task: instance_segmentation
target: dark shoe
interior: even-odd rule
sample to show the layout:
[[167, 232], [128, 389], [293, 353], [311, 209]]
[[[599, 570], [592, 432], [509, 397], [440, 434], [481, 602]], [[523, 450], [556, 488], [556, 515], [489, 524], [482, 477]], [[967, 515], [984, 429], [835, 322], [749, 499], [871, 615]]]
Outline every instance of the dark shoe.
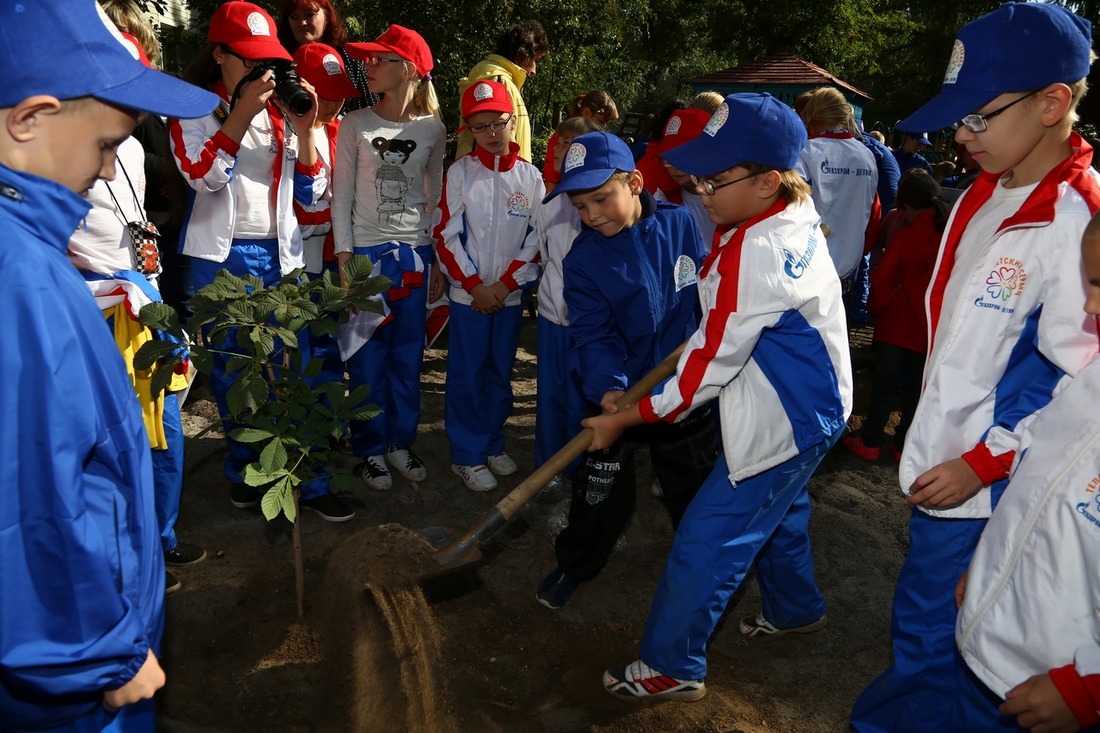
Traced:
[[542, 605], [551, 609], [558, 609], [566, 603], [579, 585], [579, 581], [559, 568], [555, 568], [539, 585], [536, 594], [537, 601]]
[[240, 483], [235, 483], [231, 485], [230, 494], [230, 499], [231, 503], [234, 507], [243, 509], [255, 507], [259, 505], [263, 494], [259, 488]]
[[802, 626], [780, 629], [775, 627], [764, 618], [761, 613], [754, 617], [750, 616], [744, 617], [740, 620], [739, 629], [742, 635], [750, 637], [757, 637], [765, 639], [774, 639], [791, 633], [800, 634], [812, 633], [822, 629], [827, 625], [827, 617], [823, 616], [817, 620]]
[[165, 552], [164, 556], [166, 564], [179, 565], [188, 565], [200, 562], [206, 557], [206, 553], [204, 549], [194, 544], [186, 543], [178, 543], [174, 549]]
[[849, 452], [866, 461], [873, 462], [878, 460], [880, 453], [880, 448], [866, 445], [860, 436], [848, 435], [841, 439], [842, 446]]
[[348, 504], [338, 497], [330, 493], [326, 493], [310, 499], [299, 499], [299, 507], [317, 513], [323, 520], [336, 523], [348, 521], [354, 517], [354, 511]]
[[603, 674], [603, 688], [614, 697], [627, 700], [661, 699], [688, 702], [696, 701], [705, 696], [706, 691], [704, 680], [682, 680], [665, 675], [650, 667], [639, 659], [624, 668], [607, 669]]
[[166, 572], [165, 577], [165, 595], [171, 594], [176, 592], [181, 589], [181, 584], [177, 577], [174, 574]]

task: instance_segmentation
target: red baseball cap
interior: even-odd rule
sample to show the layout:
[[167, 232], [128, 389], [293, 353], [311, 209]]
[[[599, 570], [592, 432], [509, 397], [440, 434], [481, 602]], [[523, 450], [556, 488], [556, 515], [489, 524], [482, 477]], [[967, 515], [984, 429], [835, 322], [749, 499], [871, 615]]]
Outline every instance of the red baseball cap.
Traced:
[[697, 139], [710, 119], [710, 115], [702, 110], [688, 107], [674, 112], [667, 121], [659, 149], [662, 154], [692, 140]]
[[414, 64], [419, 76], [424, 77], [428, 76], [434, 67], [431, 51], [422, 36], [415, 31], [392, 23], [387, 30], [372, 42], [347, 43], [345, 47], [350, 55], [361, 60], [381, 52], [395, 53], [403, 59]]
[[230, 0], [219, 7], [211, 19], [208, 35], [208, 42], [227, 45], [236, 54], [249, 60], [274, 59], [291, 60], [291, 56], [277, 39], [275, 31], [276, 25], [272, 17], [260, 7], [252, 3], [241, 0]]
[[297, 70], [301, 77], [315, 87], [319, 97], [328, 100], [338, 100], [362, 96], [348, 78], [343, 60], [337, 50], [329, 45], [317, 42], [302, 44], [292, 56], [297, 65]]
[[466, 119], [475, 114], [482, 112], [490, 112], [509, 113], [513, 111], [513, 104], [509, 93], [504, 85], [500, 82], [488, 80], [481, 80], [469, 86], [463, 94], [461, 103], [462, 117]]

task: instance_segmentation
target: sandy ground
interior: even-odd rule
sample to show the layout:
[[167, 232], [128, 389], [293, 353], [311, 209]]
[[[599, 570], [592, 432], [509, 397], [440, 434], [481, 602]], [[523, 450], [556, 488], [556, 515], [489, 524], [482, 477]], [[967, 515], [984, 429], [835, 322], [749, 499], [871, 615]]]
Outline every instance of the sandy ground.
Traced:
[[[414, 731], [418, 733], [542, 732], [645, 733], [663, 731], [730, 733], [846, 731], [851, 702], [889, 661], [888, 624], [893, 585], [906, 549], [906, 515], [896, 483], [896, 465], [888, 457], [869, 465], [837, 449], [827, 457], [810, 484], [817, 577], [828, 599], [830, 625], [819, 633], [768, 641], [742, 639], [736, 619], [758, 612], [759, 598], [754, 581], [746, 582], [711, 642], [707, 697], [696, 703], [631, 704], [613, 699], [600, 688], [601, 669], [635, 660], [650, 600], [671, 541], [670, 524], [659, 501], [645, 493], [624, 545], [599, 579], [583, 585], [565, 608], [553, 612], [535, 603], [535, 585], [555, 564], [547, 535], [518, 518], [484, 544], [484, 561], [477, 569], [429, 584], [424, 598], [417, 587], [374, 583], [379, 568], [392, 568], [406, 548], [393, 533], [433, 526], [464, 530], [532, 470], [535, 396], [535, 320], [525, 318], [515, 375], [515, 411], [508, 423], [508, 449], [522, 468], [488, 495], [471, 492], [451, 473], [442, 417], [446, 351], [432, 348], [425, 357], [422, 422], [416, 448], [428, 466], [430, 478], [416, 489], [397, 476], [389, 493], [350, 487], [341, 493], [358, 511], [351, 523], [330, 524], [307, 512], [301, 519], [306, 571], [306, 612], [296, 617], [290, 525], [283, 518], [267, 524], [257, 510], [236, 510], [229, 503], [218, 433], [190, 439], [179, 535], [208, 549], [207, 561], [176, 570], [184, 588], [167, 599], [168, 626], [163, 656], [169, 683], [159, 696], [159, 727], [165, 731]], [[213, 403], [198, 399], [185, 410], [188, 433], [194, 435], [214, 417]], [[857, 366], [870, 355], [866, 331], [852, 334]], [[645, 458], [639, 462], [640, 485], [649, 486]], [[348, 455], [334, 468], [348, 472], [355, 461]]]

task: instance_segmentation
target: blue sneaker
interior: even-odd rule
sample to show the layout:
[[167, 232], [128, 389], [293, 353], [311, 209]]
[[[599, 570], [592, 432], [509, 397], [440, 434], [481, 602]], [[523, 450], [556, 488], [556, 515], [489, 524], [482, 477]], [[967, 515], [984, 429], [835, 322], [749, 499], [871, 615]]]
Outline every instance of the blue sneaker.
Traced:
[[551, 609], [559, 609], [566, 603], [578, 586], [580, 581], [556, 567], [539, 585], [536, 594], [537, 601], [542, 605]]

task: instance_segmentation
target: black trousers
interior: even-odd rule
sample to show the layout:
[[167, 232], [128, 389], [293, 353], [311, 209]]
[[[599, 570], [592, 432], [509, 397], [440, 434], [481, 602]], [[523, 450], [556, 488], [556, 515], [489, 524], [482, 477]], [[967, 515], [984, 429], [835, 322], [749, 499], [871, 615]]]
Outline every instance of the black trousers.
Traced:
[[870, 403], [866, 420], [861, 430], [861, 437], [867, 446], [880, 447], [885, 437], [884, 430], [896, 401], [900, 403], [900, 421], [895, 430], [893, 445], [898, 451], [902, 450], [907, 432], [910, 426], [919, 400], [926, 355], [915, 351], [884, 343], [874, 343], [874, 373]]
[[648, 444], [655, 475], [662, 487], [666, 506], [675, 529], [689, 504], [721, 454], [721, 439], [712, 407], [708, 404], [696, 410], [678, 424], [658, 423], [631, 428], [610, 448], [587, 455], [572, 476], [572, 492], [568, 526], [558, 535], [555, 546], [556, 558], [560, 569], [581, 581], [595, 578], [606, 564], [619, 537], [627, 526], [635, 510], [637, 489], [635, 453], [637, 447]]

